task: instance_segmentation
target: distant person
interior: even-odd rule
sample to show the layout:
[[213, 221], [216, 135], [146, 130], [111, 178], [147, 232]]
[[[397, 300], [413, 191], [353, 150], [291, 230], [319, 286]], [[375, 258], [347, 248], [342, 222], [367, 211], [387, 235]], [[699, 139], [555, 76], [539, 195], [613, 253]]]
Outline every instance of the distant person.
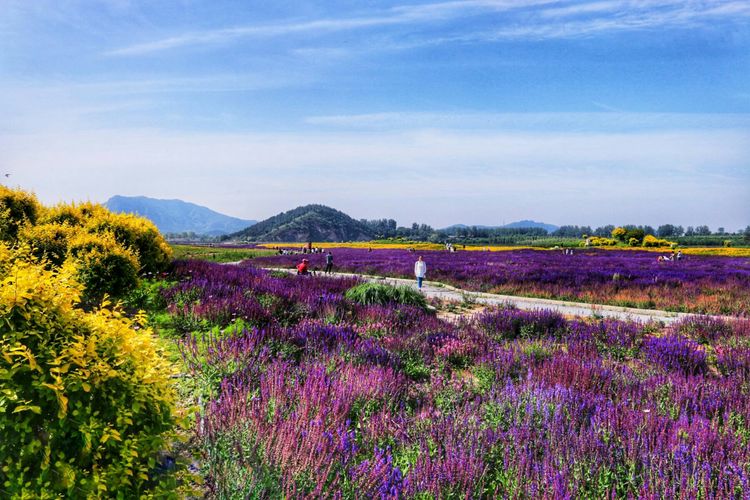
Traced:
[[676, 255], [675, 257], [677, 261], [678, 261], [682, 260], [683, 256], [681, 250], [679, 250]]
[[325, 274], [328, 274], [332, 272], [333, 264], [333, 256], [330, 250], [329, 250], [326, 255], [325, 259], [326, 265], [325, 270]]
[[308, 263], [308, 259], [304, 258], [297, 266], [297, 274], [300, 275], [308, 275], [309, 273]]
[[427, 269], [426, 262], [424, 262], [422, 256], [419, 256], [417, 261], [415, 262], [414, 271], [417, 281], [418, 288], [421, 289], [423, 280], [426, 274]]

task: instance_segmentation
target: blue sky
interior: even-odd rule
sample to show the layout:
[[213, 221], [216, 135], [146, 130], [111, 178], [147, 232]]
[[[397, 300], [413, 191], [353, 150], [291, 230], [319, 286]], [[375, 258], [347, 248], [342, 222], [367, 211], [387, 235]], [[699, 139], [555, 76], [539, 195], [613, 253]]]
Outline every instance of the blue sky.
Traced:
[[304, 203], [326, 203], [359, 218], [393, 217], [403, 224], [419, 221], [439, 227], [454, 223], [497, 224], [527, 217], [557, 224], [703, 224], [735, 230], [750, 224], [750, 3], [743, 1], [603, 0], [599, 1], [483, 0], [417, 2], [165, 1], [0, 0], [0, 169], [11, 174], [9, 184], [33, 190], [43, 201], [82, 200], [104, 201], [114, 194], [186, 199], [238, 217], [259, 219]]

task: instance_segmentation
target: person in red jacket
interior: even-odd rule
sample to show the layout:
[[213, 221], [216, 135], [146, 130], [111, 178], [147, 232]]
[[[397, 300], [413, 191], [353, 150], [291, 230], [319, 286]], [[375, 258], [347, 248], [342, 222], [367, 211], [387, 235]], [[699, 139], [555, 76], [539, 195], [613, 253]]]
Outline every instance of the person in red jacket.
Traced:
[[297, 265], [297, 274], [300, 275], [305, 275], [309, 274], [308, 269], [308, 259], [302, 259], [301, 263]]

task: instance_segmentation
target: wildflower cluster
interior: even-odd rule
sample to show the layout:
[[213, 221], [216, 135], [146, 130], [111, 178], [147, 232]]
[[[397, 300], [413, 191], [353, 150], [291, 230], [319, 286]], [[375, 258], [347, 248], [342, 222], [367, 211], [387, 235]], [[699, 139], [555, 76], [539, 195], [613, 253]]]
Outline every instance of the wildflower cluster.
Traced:
[[[552, 250], [517, 249], [499, 252], [471, 251], [450, 252], [438, 251], [421, 251], [427, 263], [429, 279], [469, 290], [652, 309], [658, 309], [701, 314], [748, 315], [750, 310], [750, 261], [742, 257], [720, 257], [708, 255], [685, 255], [682, 260], [661, 262], [654, 252], [642, 250], [579, 249], [571, 255]], [[386, 249], [369, 252], [359, 248], [335, 248], [336, 266], [340, 271], [408, 278], [413, 277], [414, 254], [404, 249]], [[291, 255], [278, 255], [254, 259], [256, 265], [274, 267], [294, 266], [298, 257]], [[323, 266], [324, 255], [310, 255], [310, 266]]]
[[[226, 266], [183, 261], [175, 266], [178, 284], [164, 294], [175, 316], [188, 308], [198, 326], [178, 342], [191, 378], [199, 387], [202, 408], [194, 431], [201, 455], [202, 473], [211, 496], [383, 498], [521, 497], [530, 498], [693, 498], [740, 498], [748, 495], [750, 398], [746, 365], [741, 360], [748, 328], [743, 324], [694, 317], [665, 331], [658, 326], [611, 320], [569, 320], [556, 313], [499, 308], [458, 323], [445, 323], [423, 309], [391, 302], [384, 305], [362, 304], [344, 297], [357, 280], [271, 274], [249, 266]], [[719, 343], [705, 345], [691, 339], [703, 336]], [[708, 369], [715, 358], [718, 370]]]

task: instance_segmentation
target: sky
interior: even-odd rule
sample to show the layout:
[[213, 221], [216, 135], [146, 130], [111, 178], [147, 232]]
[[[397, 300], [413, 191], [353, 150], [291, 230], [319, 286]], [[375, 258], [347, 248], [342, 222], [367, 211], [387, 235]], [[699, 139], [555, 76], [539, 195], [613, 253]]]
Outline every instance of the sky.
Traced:
[[115, 194], [190, 201], [236, 217], [259, 220], [303, 204], [324, 203], [358, 218], [394, 218], [403, 226], [415, 221], [441, 228], [454, 223], [495, 225], [528, 218], [560, 225], [661, 224], [703, 225], [734, 231], [750, 224], [750, 3], [745, 0], [529, 0], [363, 1], [0, 0], [0, 173], [6, 185], [32, 190], [43, 203], [89, 200], [102, 203]]

